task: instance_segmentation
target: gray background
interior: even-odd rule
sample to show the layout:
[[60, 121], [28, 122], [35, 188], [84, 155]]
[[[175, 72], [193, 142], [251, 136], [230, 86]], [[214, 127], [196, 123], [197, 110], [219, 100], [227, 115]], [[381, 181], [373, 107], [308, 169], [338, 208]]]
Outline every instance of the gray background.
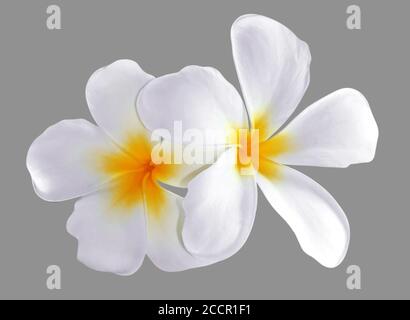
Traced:
[[[137, 299], [156, 298], [255, 298], [264, 299], [287, 298], [410, 298], [409, 279], [410, 260], [409, 243], [408, 181], [409, 63], [408, 35], [410, 24], [408, 17], [409, 1], [342, 0], [280, 1], [205, 0], [137, 1], [15, 1], [0, 1], [0, 120], [1, 157], [0, 274], [0, 298], [133, 298]], [[160, 75], [176, 71], [188, 64], [209, 65], [216, 67], [238, 88], [238, 84], [232, 60], [229, 32], [233, 20], [243, 13], [260, 13], [281, 21], [310, 45], [313, 58], [311, 69], [311, 85], [297, 112], [326, 94], [343, 87], [353, 87], [363, 92], [369, 100], [380, 130], [380, 138], [375, 160], [371, 164], [359, 165], [345, 169], [301, 168], [332, 193], [347, 213], [351, 226], [352, 238], [349, 252], [341, 266], [332, 270], [325, 269], [302, 252], [291, 230], [273, 210], [261, 194], [255, 226], [249, 240], [242, 250], [229, 260], [206, 268], [171, 274], [158, 271], [147, 258], [141, 270], [131, 277], [121, 277], [89, 270], [76, 260], [76, 241], [65, 232], [65, 223], [73, 208], [74, 201], [59, 203], [45, 203], [34, 194], [25, 164], [25, 156], [31, 142], [49, 125], [66, 118], [91, 118], [84, 97], [85, 84], [93, 71], [120, 58], [135, 59], [149, 73]], [[361, 5], [363, 30], [350, 32], [345, 26], [347, 6], [352, 3]], [[61, 4], [63, 31], [46, 30], [46, 7], [51, 4]], [[46, 287], [46, 266], [56, 264], [62, 267], [62, 291], [49, 291]], [[346, 267], [353, 263], [362, 268], [362, 291], [349, 291], [346, 287]]]

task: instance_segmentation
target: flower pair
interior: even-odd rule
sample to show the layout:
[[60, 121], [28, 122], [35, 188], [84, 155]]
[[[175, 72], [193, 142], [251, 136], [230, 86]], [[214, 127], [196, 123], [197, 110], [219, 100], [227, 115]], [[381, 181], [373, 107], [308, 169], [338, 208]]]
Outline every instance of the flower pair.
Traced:
[[[163, 271], [178, 271], [211, 264], [229, 257], [240, 249], [250, 233], [256, 214], [258, 185], [275, 210], [284, 218], [294, 232], [303, 250], [326, 267], [335, 267], [342, 261], [347, 251], [350, 235], [348, 222], [341, 208], [329, 193], [318, 184], [287, 165], [302, 165], [332, 167], [346, 167], [352, 164], [372, 161], [378, 138], [378, 129], [366, 99], [357, 91], [348, 88], [336, 91], [308, 107], [287, 125], [283, 126], [301, 100], [309, 83], [310, 54], [308, 46], [280, 23], [260, 15], [245, 15], [236, 20], [231, 30], [234, 61], [245, 101], [217, 70], [207, 67], [189, 66], [177, 73], [155, 78], [143, 71], [134, 61], [120, 60], [94, 73], [87, 84], [86, 97], [92, 115], [98, 127], [84, 120], [67, 120], [50, 127], [34, 141], [28, 152], [27, 163], [37, 194], [45, 200], [60, 201], [80, 197], [67, 224], [68, 232], [78, 239], [78, 259], [93, 269], [125, 275], [132, 274], [140, 267], [146, 254]], [[175, 121], [181, 122], [184, 130], [246, 131], [250, 138], [255, 130], [259, 133], [257, 161], [245, 165], [238, 162], [238, 155], [252, 143], [252, 139], [232, 139], [229, 134], [223, 135], [211, 145], [204, 141], [204, 148], [224, 147], [213, 164], [207, 165], [176, 163], [156, 163], [152, 158], [153, 141], [150, 134], [159, 129], [173, 133]], [[189, 188], [185, 199], [165, 189], [161, 183]]]

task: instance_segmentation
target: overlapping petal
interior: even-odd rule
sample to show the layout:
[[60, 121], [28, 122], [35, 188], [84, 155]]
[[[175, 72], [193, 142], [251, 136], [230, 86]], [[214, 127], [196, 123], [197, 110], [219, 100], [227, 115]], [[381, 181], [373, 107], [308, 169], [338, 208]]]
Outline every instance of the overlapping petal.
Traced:
[[190, 129], [199, 130], [205, 137], [206, 131], [214, 134], [214, 144], [227, 143], [226, 130], [233, 127], [248, 127], [246, 111], [241, 98], [236, 90], [216, 69], [208, 67], [189, 66], [176, 73], [160, 77], [150, 82], [141, 92], [138, 98], [137, 109], [143, 123], [149, 130], [164, 129], [171, 133], [171, 137], [178, 139], [179, 133], [175, 130], [175, 122], [180, 122], [182, 127], [176, 129], [183, 133]]
[[215, 164], [195, 177], [188, 185], [188, 192], [183, 203], [186, 215], [182, 233], [185, 245], [190, 252], [197, 256], [219, 260], [225, 259], [236, 253], [246, 241], [252, 228], [255, 216], [257, 203], [257, 191], [256, 182], [253, 176], [241, 176], [236, 165], [237, 149], [231, 148], [221, 155]]
[[211, 260], [191, 255], [186, 249], [182, 240], [182, 227], [184, 223], [184, 212], [182, 206], [182, 198], [164, 189], [155, 181], [148, 177], [144, 183], [145, 208], [147, 219], [148, 241], [148, 246], [147, 253], [152, 262], [161, 270], [171, 272], [175, 272], [203, 266], [212, 263]]

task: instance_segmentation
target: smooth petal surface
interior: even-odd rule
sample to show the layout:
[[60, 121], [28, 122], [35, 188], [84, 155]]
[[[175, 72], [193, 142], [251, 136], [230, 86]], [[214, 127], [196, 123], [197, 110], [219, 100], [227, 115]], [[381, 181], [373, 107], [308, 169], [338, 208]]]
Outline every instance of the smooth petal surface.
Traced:
[[[169, 158], [169, 162], [162, 163], [158, 165], [153, 172], [154, 179], [163, 183], [177, 187], [186, 188], [189, 181], [216, 161], [219, 156], [228, 148], [227, 146], [211, 145], [206, 146], [204, 145], [198, 145], [190, 146], [186, 145], [181, 147], [182, 153], [181, 151], [182, 157], [178, 157], [175, 151]], [[156, 158], [157, 150], [151, 158], [152, 159]]]
[[271, 180], [262, 175], [257, 175], [257, 182], [267, 199], [273, 207], [288, 224], [295, 234], [303, 251], [324, 266], [329, 268], [333, 268], [339, 265], [345, 257], [348, 247], [350, 236], [350, 231], [347, 219], [343, 211], [332, 196], [322, 187], [311, 179], [303, 174], [291, 168], [281, 165], [279, 178]]
[[147, 244], [146, 225], [143, 205], [136, 206], [132, 211], [113, 206], [110, 202], [110, 191], [104, 190], [87, 196], [81, 199], [76, 202], [74, 211], [67, 223], [67, 231], [73, 236], [78, 239], [78, 260], [90, 268], [98, 271], [109, 272], [121, 275], [130, 275], [137, 271], [142, 264], [146, 253]]
[[[374, 159], [378, 138], [378, 128], [366, 98], [359, 92], [353, 89], [341, 89], [323, 98], [307, 108], [290, 123], [278, 136], [284, 136], [289, 140], [290, 148], [288, 152], [276, 154], [270, 158], [282, 164], [330, 167], [346, 167], [352, 164], [370, 162]], [[275, 140], [280, 141], [273, 136], [271, 150], [275, 149]]]
[[107, 132], [117, 143], [122, 144], [126, 136], [142, 129], [135, 107], [136, 99], [140, 89], [155, 77], [144, 72], [136, 62], [129, 60], [119, 60], [111, 64], [96, 71], [90, 78], [86, 87], [86, 96], [88, 105], [91, 113], [97, 124]]
[[197, 175], [204, 170], [210, 166], [208, 165], [200, 165], [194, 164], [190, 165], [178, 164], [180, 165], [174, 164], [170, 164], [168, 165], [164, 165], [163, 168], [159, 167], [160, 168], [155, 169], [154, 174], [155, 179], [163, 183], [177, 187], [182, 188], [186, 188], [189, 182]]
[[188, 185], [188, 192], [183, 203], [186, 215], [183, 231], [183, 241], [188, 250], [195, 255], [220, 261], [234, 255], [243, 245], [248, 237], [253, 225], [257, 203], [257, 189], [255, 180], [253, 176], [241, 176], [235, 163], [236, 157], [236, 148], [231, 148], [221, 155], [217, 162], [194, 178]]
[[144, 87], [138, 98], [137, 107], [141, 120], [149, 130], [166, 129], [174, 136], [175, 132], [175, 121], [180, 121], [182, 125], [182, 133], [189, 129], [202, 130], [202, 132], [209, 130], [216, 136], [215, 143], [226, 143], [226, 130], [232, 127], [247, 128], [247, 115], [241, 98], [235, 88], [215, 69], [209, 67], [189, 66], [176, 73], [157, 78]]
[[77, 197], [89, 193], [98, 189], [109, 178], [103, 176], [97, 170], [94, 156], [94, 152], [104, 151], [111, 152], [118, 149], [105, 134], [101, 129], [85, 120], [79, 119], [75, 120], [66, 120], [59, 122], [45, 130], [32, 144], [29, 149], [27, 156], [26, 163], [32, 179], [34, 187], [38, 195], [45, 200], [52, 201], [61, 201]]
[[258, 15], [246, 15], [237, 19], [234, 23], [231, 30], [231, 37], [235, 64], [246, 105], [251, 116], [253, 126], [260, 129], [261, 138], [265, 139], [272, 135], [288, 118], [293, 112], [302, 98], [308, 86], [310, 78], [310, 67], [311, 57], [308, 45], [296, 37], [294, 33], [278, 22], [266, 17]]
[[[203, 266], [211, 263], [211, 261], [203, 258], [193, 256], [187, 251], [182, 242], [182, 228], [184, 221], [184, 212], [182, 206], [182, 198], [164, 189], [155, 182], [151, 180], [146, 180], [144, 187], [146, 205], [146, 209], [148, 236], [148, 249], [147, 253], [151, 260], [159, 269], [169, 272], [175, 272]], [[152, 202], [160, 201], [160, 205], [156, 205]]]

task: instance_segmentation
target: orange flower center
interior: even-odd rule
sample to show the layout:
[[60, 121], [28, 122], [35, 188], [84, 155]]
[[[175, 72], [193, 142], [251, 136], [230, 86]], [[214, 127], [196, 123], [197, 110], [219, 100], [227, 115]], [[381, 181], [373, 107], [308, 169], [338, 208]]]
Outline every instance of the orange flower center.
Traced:
[[107, 153], [103, 153], [98, 156], [100, 165], [99, 167], [103, 174], [110, 177], [112, 181], [110, 188], [112, 196], [111, 203], [114, 206], [119, 206], [126, 209], [132, 209], [139, 205], [145, 205], [146, 211], [152, 216], [160, 216], [166, 204], [166, 191], [159, 185], [157, 181], [159, 177], [165, 178], [173, 174], [175, 169], [173, 166], [165, 164], [154, 164], [151, 160], [151, 154], [152, 146], [147, 136], [143, 134], [133, 134], [128, 136], [121, 149], [116, 152]]

